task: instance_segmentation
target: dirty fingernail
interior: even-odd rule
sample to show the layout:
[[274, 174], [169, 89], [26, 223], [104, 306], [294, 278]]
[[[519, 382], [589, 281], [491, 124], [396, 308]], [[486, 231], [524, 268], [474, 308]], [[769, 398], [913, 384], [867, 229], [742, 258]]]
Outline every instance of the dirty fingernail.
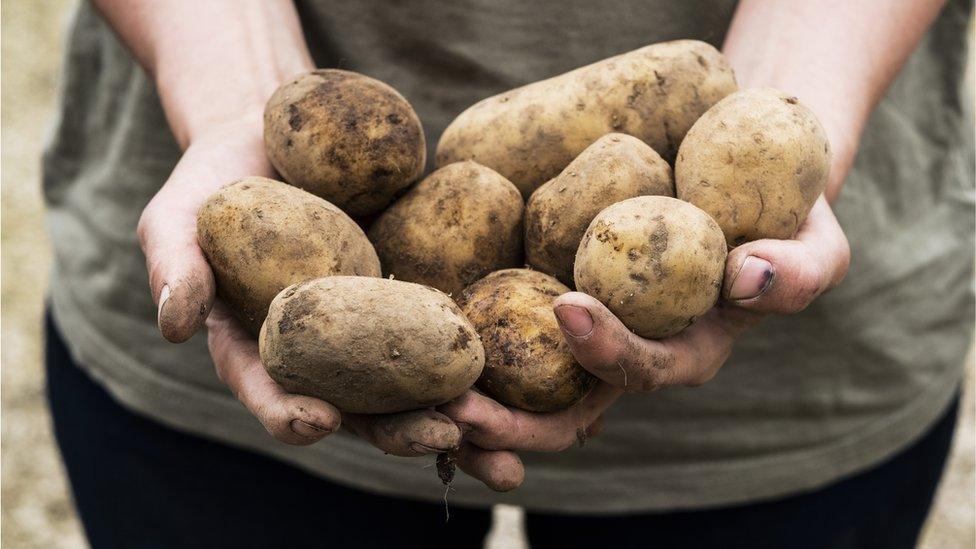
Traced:
[[774, 269], [771, 263], [761, 258], [753, 256], [748, 256], [733, 279], [728, 296], [729, 300], [744, 300], [753, 299], [763, 294], [769, 287], [774, 276]]
[[467, 423], [457, 422], [456, 425], [460, 430], [462, 436], [471, 433], [473, 430], [473, 426]]
[[291, 421], [290, 426], [292, 431], [301, 436], [308, 438], [316, 438], [321, 437], [330, 433], [328, 429], [323, 428], [304, 421], [300, 419], [295, 419]]
[[431, 446], [417, 442], [413, 442], [409, 444], [411, 450], [419, 454], [430, 454], [443, 452], [451, 450], [453, 448], [435, 448]]
[[588, 335], [593, 330], [593, 321], [592, 317], [587, 309], [573, 305], [560, 305], [555, 309], [555, 313], [563, 330], [573, 337], [580, 337]]
[[170, 296], [170, 289], [168, 284], [162, 287], [159, 298], [157, 311], [158, 317], [161, 317], [164, 305]]

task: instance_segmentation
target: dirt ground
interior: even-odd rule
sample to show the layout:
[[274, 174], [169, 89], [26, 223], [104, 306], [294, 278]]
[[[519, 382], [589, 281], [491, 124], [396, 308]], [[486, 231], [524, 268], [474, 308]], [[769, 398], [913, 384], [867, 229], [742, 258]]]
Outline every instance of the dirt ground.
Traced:
[[[8, 0], [2, 3], [2, 184], [2, 334], [2, 502], [0, 544], [12, 548], [44, 548], [85, 547], [85, 541], [70, 499], [61, 464], [55, 450], [43, 394], [41, 325], [42, 303], [51, 258], [43, 224], [38, 158], [44, 134], [51, 125], [60, 55], [70, 2], [66, 0]], [[974, 528], [974, 410], [971, 374], [962, 419], [947, 475], [921, 545], [926, 548], [972, 548], [976, 543]], [[520, 511], [510, 506], [496, 509], [496, 525], [487, 545], [498, 548], [525, 547]]]

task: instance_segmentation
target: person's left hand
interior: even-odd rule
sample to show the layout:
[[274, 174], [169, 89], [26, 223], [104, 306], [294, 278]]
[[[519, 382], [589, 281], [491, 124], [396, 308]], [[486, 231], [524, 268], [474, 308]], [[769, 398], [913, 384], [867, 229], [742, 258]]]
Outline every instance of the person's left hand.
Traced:
[[794, 240], [758, 240], [736, 247], [728, 255], [721, 301], [693, 325], [674, 336], [660, 340], [646, 340], [632, 333], [599, 300], [579, 292], [566, 293], [554, 300], [554, 310], [565, 337], [578, 362], [602, 381], [584, 400], [564, 412], [538, 414], [505, 407], [491, 399], [473, 391], [439, 409], [461, 427], [465, 440], [457, 455], [461, 469], [495, 487], [516, 488], [524, 479], [524, 471], [515, 451], [561, 451], [583, 437], [597, 434], [600, 415], [624, 392], [645, 392], [671, 386], [698, 386], [713, 378], [730, 354], [736, 339], [768, 313], [791, 314], [804, 310], [817, 296], [840, 283], [847, 271], [850, 259], [849, 244], [827, 201], [821, 195]]

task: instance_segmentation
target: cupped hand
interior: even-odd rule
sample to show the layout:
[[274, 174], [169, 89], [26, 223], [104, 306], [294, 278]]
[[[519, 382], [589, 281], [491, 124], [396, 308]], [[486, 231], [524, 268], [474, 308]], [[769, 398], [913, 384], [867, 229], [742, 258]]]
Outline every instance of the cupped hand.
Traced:
[[456, 453], [457, 463], [461, 470], [478, 479], [496, 491], [509, 491], [521, 485], [524, 479], [524, 468], [517, 452], [525, 451], [542, 452], [559, 452], [575, 444], [584, 444], [587, 438], [598, 434], [602, 414], [624, 391], [600, 381], [589, 394], [570, 408], [558, 412], [538, 413], [507, 407], [484, 395], [472, 390], [438, 409], [454, 421], [462, 430], [464, 442]]
[[273, 437], [285, 443], [300, 445], [311, 444], [336, 431], [341, 424], [386, 453], [409, 456], [437, 453], [457, 448], [462, 440], [459, 428], [445, 416], [433, 410], [374, 416], [343, 414], [329, 403], [315, 398], [287, 393], [267, 375], [260, 358], [257, 343], [220, 302], [215, 303], [215, 278], [197, 241], [196, 221], [197, 211], [211, 193], [238, 179], [249, 176], [276, 176], [264, 150], [261, 112], [256, 110], [232, 122], [219, 124], [193, 138], [171, 175], [144, 210], [138, 224], [138, 236], [146, 258], [152, 295], [157, 304], [159, 329], [167, 340], [178, 343], [187, 340], [206, 323], [210, 351], [218, 376]]
[[532, 413], [506, 407], [473, 390], [439, 409], [463, 428], [464, 441], [457, 455], [459, 467], [497, 490], [510, 490], [521, 484], [525, 473], [516, 451], [557, 452], [598, 433], [601, 414], [624, 392], [650, 391], [669, 386], [697, 386], [711, 379], [726, 361], [737, 338], [769, 313], [788, 314], [801, 311], [823, 292], [837, 285], [846, 274], [850, 258], [849, 244], [826, 200], [821, 196], [794, 240], [759, 240], [734, 248], [728, 256], [723, 291], [719, 304], [689, 328], [672, 337], [659, 340], [644, 339], [631, 332], [604, 305], [591, 296], [577, 292], [566, 293], [554, 300], [554, 310], [565, 338], [580, 365], [602, 380], [584, 400], [567, 410], [549, 414]]
[[768, 314], [792, 314], [803, 310], [821, 294], [839, 283], [847, 273], [850, 257], [848, 242], [827, 201], [820, 196], [794, 240], [756, 240], [732, 249], [727, 259], [721, 300], [717, 305], [690, 327], [671, 337], [659, 340], [644, 339], [632, 333], [601, 303], [588, 295], [577, 292], [566, 293], [555, 300], [554, 309], [567, 342], [578, 361], [583, 367], [604, 381], [627, 391], [650, 391], [669, 386], [697, 386], [713, 378], [729, 356], [738, 337]]

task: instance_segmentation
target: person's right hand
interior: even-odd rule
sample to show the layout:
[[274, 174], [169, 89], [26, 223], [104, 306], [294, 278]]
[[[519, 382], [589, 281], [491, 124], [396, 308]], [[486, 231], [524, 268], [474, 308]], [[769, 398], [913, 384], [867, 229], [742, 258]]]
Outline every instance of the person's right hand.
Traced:
[[221, 303], [215, 303], [215, 278], [197, 241], [196, 218], [198, 209], [211, 193], [238, 179], [249, 176], [276, 177], [266, 155], [262, 135], [262, 113], [256, 110], [230, 123], [221, 123], [193, 137], [171, 175], [144, 210], [138, 225], [139, 240], [146, 257], [152, 295], [157, 304], [159, 329], [167, 340], [177, 343], [187, 340], [207, 322], [210, 351], [218, 376], [241, 402], [276, 439], [289, 444], [304, 445], [311, 444], [336, 431], [341, 424], [386, 453], [402, 456], [413, 456], [444, 452], [458, 447], [461, 441], [461, 431], [450, 419], [432, 409], [378, 416], [341, 414], [332, 404], [315, 398], [287, 393], [267, 375], [260, 358], [257, 343]]

